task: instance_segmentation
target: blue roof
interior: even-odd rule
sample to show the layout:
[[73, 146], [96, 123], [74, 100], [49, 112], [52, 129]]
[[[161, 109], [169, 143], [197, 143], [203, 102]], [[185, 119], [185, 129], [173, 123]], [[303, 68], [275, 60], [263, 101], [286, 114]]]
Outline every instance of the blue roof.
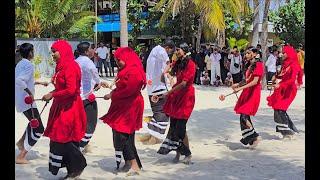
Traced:
[[[104, 22], [99, 22], [97, 27], [97, 31], [100, 32], [119, 32], [120, 30], [120, 15], [117, 13], [113, 14], [103, 15], [101, 15], [98, 17]], [[141, 18], [147, 18], [148, 16], [148, 12], [142, 12], [141, 14]], [[128, 23], [128, 31], [131, 31], [133, 28], [132, 24]], [[96, 31], [96, 27], [94, 24], [93, 29], [95, 33]]]
[[[120, 30], [120, 22], [100, 22], [99, 24], [98, 22], [97, 31], [100, 32], [119, 32]], [[133, 27], [132, 25], [128, 23], [128, 31], [130, 31], [134, 28]], [[96, 27], [94, 24], [93, 29], [95, 33], [96, 31]]]

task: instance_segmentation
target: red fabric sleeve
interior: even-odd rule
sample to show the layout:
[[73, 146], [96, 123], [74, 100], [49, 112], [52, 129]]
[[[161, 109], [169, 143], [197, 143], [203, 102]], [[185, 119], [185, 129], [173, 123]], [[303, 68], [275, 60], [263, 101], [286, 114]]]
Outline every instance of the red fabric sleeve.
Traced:
[[77, 85], [76, 78], [76, 72], [71, 68], [64, 71], [65, 72], [64, 74], [66, 81], [66, 88], [62, 90], [52, 92], [52, 96], [55, 98], [66, 98], [71, 97], [75, 95], [77, 89], [76, 88], [76, 83]]
[[127, 74], [117, 82], [117, 88], [113, 91], [111, 96], [111, 100], [114, 100], [126, 98], [138, 93], [141, 89], [141, 79], [137, 77], [140, 75], [136, 73], [129, 73]]
[[257, 76], [262, 77], [262, 76], [264, 72], [264, 68], [262, 63], [261, 62], [257, 62], [256, 65], [256, 67], [253, 72], [253, 76]]
[[185, 81], [190, 83], [191, 82], [193, 83], [196, 70], [196, 67], [194, 62], [190, 59], [186, 68], [184, 71], [182, 81]]

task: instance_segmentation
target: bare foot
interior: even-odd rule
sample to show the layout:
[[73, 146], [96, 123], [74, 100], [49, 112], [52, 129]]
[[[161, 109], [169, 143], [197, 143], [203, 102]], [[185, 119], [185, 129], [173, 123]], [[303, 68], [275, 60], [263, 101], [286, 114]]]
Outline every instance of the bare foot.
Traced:
[[30, 162], [24, 158], [18, 156], [15, 161], [16, 164], [27, 164]]
[[126, 175], [126, 177], [139, 175], [139, 173], [140, 175], [139, 170], [133, 170], [132, 167]]
[[92, 149], [90, 145], [88, 143], [84, 148], [83, 152], [84, 154], [88, 153], [92, 153]]
[[180, 158], [180, 153], [177, 152], [177, 153], [174, 159], [173, 158], [173, 163], [178, 163]]
[[254, 142], [253, 141], [252, 145], [250, 145], [251, 150], [252, 149], [256, 148], [256, 147], [261, 140], [260, 136], [258, 136]]
[[148, 141], [151, 137], [151, 135], [149, 134], [145, 134], [143, 135], [139, 135], [138, 138], [139, 141], [142, 142]]
[[188, 156], [186, 156], [182, 161], [183, 163], [187, 165], [192, 164], [191, 160], [192, 156], [190, 155]]
[[283, 139], [293, 140], [291, 139], [293, 139], [293, 135], [283, 135]]
[[17, 146], [20, 151], [23, 150], [23, 142], [24, 141], [20, 140], [16, 143]]

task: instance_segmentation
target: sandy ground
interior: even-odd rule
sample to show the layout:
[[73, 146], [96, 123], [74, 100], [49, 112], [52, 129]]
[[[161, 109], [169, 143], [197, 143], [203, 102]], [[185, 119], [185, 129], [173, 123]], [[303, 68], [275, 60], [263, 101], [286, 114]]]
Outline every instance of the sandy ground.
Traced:
[[[296, 98], [287, 112], [300, 132], [293, 140], [283, 140], [280, 134], [275, 132], [275, 124], [273, 120], [273, 110], [267, 106], [266, 98], [270, 91], [262, 91], [260, 107], [255, 117], [252, 118], [256, 131], [262, 136], [262, 141], [255, 150], [243, 148], [239, 142], [241, 138], [239, 116], [232, 111], [236, 101], [236, 96], [228, 96], [224, 102], [218, 100], [219, 95], [232, 92], [230, 88], [220, 87], [216, 88], [210, 87], [196, 86], [196, 102], [194, 110], [187, 125], [187, 129], [194, 163], [188, 166], [182, 163], [174, 164], [170, 162], [176, 154], [172, 152], [168, 155], [164, 156], [156, 153], [160, 145], [144, 145], [140, 142], [136, 142], [138, 153], [145, 169], [139, 176], [128, 178], [131, 179], [207, 179], [258, 180], [262, 179], [297, 180], [305, 179], [305, 92], [304, 88], [298, 91]], [[116, 166], [112, 138], [112, 132], [109, 126], [99, 121], [92, 139], [90, 143], [93, 147], [92, 152], [85, 155], [88, 164], [80, 178], [94, 180], [113, 179], [126, 179], [124, 172], [117, 175], [111, 173]], [[26, 157], [31, 163], [27, 165], [15, 165], [15, 178], [23, 180], [30, 179], [34, 180], [41, 179], [60, 179], [66, 175], [66, 169], [61, 169], [56, 177], [48, 171], [49, 138], [43, 136]], [[15, 127], [16, 133], [15, 137], [16, 143], [27, 126], [27, 121], [23, 114], [16, 112]], [[98, 118], [106, 113], [111, 102], [98, 99]], [[53, 90], [53, 85], [46, 87], [37, 86], [35, 98], [40, 98], [46, 93]], [[146, 91], [142, 91], [145, 101], [145, 115], [152, 115]], [[41, 116], [46, 126], [51, 102]], [[97, 92], [95, 96], [102, 96], [111, 90], [102, 89]], [[40, 112], [45, 103], [37, 102], [38, 108]], [[111, 79], [102, 78], [110, 83]], [[16, 146], [16, 156], [19, 151]]]

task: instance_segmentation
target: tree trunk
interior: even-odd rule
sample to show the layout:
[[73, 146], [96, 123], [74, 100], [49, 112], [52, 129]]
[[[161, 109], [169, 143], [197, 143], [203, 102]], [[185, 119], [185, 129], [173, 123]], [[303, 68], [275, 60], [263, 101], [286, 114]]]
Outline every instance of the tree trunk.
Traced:
[[261, 37], [260, 40], [261, 38], [261, 43], [263, 55], [263, 60], [266, 60], [267, 41], [268, 35], [268, 14], [270, 6], [270, 0], [265, 0], [264, 12], [263, 16], [262, 31]]
[[128, 45], [128, 31], [127, 14], [127, 0], [120, 0], [120, 46], [123, 47], [127, 47]]
[[[266, 60], [267, 48], [268, 28], [268, 14], [270, 6], [270, 0], [265, 0], [263, 19], [262, 30], [261, 38], [262, 55], [262, 59], [265, 63]], [[266, 84], [266, 80], [265, 77], [266, 73], [264, 73], [264, 78], [263, 76], [262, 83], [262, 84], [264, 88]]]
[[196, 43], [196, 51], [199, 51], [200, 50], [201, 42], [202, 33], [203, 27], [204, 17], [204, 13], [202, 12], [201, 11], [200, 16], [199, 23], [197, 32]]
[[218, 34], [218, 46], [221, 47], [221, 48], [225, 46], [225, 29], [223, 29], [220, 31], [219, 29]]
[[251, 42], [251, 46], [256, 46], [258, 44], [259, 36], [259, 19], [260, 21], [259, 14], [259, 0], [253, 0], [254, 4], [254, 15], [253, 28]]

